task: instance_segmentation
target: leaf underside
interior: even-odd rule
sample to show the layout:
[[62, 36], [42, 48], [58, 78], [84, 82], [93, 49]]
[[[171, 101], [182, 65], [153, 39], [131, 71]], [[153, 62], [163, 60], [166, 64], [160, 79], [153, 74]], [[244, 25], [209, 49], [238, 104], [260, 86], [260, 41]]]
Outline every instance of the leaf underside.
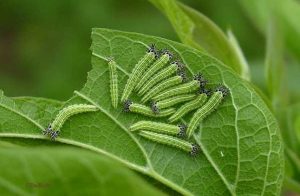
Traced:
[[[82, 114], [77, 115], [69, 119], [64, 125], [57, 141], [78, 146], [104, 154], [122, 162], [130, 168], [149, 176], [183, 194], [210, 195], [241, 195], [245, 194], [266, 195], [276, 195], [280, 193], [283, 175], [283, 162], [282, 145], [276, 120], [262, 100], [249, 84], [240, 78], [224, 65], [215, 59], [187, 46], [160, 38], [132, 33], [122, 32], [104, 29], [93, 29], [92, 36], [92, 61], [93, 69], [89, 72], [87, 82], [83, 88], [71, 99], [65, 104], [84, 103], [94, 104], [99, 108], [99, 112]], [[112, 108], [109, 90], [109, 73], [106, 58], [113, 57], [118, 65], [120, 94], [134, 65], [145, 53], [147, 46], [154, 42], [159, 49], [168, 48], [185, 63], [190, 76], [200, 71], [210, 82], [212, 86], [222, 83], [230, 89], [230, 94], [225, 100], [220, 107], [202, 122], [199, 129], [194, 136], [202, 151], [197, 157], [191, 157], [186, 153], [174, 148], [151, 142], [129, 132], [128, 128], [133, 123], [146, 118], [139, 115], [123, 113], [120, 103], [117, 109]], [[36, 115], [23, 114], [13, 101], [2, 95], [0, 99], [0, 118], [0, 137], [13, 137], [46, 138], [40, 134], [42, 130], [48, 123], [42, 115], [56, 116], [57, 108], [49, 108], [47, 113]], [[136, 96], [132, 96], [133, 101], [140, 99]]]

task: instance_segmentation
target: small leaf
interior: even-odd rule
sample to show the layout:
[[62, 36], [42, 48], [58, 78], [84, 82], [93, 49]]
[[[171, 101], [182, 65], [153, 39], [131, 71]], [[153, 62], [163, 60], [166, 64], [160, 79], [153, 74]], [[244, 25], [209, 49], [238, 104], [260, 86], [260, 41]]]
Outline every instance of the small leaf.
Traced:
[[233, 34], [230, 34], [228, 39], [219, 27], [215, 24], [208, 18], [192, 8], [185, 5], [175, 0], [166, 0], [162, 1], [158, 0], [150, 0], [154, 5], [160, 9], [168, 18], [172, 24], [179, 37], [183, 43], [191, 46], [199, 50], [205, 51], [217, 58], [225, 64], [233, 69], [238, 74], [243, 78], [250, 81], [250, 74], [248, 65], [244, 57], [242, 52], [239, 47], [236, 40], [233, 36]]

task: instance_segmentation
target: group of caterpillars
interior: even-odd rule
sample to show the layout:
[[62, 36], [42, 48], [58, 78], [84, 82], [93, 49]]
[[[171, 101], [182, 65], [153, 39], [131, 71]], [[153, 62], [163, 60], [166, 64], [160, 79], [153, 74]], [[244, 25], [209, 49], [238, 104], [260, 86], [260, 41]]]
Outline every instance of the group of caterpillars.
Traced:
[[[139, 135], [155, 142], [172, 146], [188, 152], [192, 155], [196, 155], [199, 150], [199, 146], [188, 141], [191, 137], [201, 121], [213, 111], [217, 108], [229, 91], [224, 85], [218, 86], [213, 93], [205, 88], [207, 82], [201, 74], [194, 75], [192, 80], [188, 81], [186, 76], [184, 64], [176, 60], [170, 63], [173, 57], [172, 53], [167, 50], [157, 51], [154, 45], [151, 45], [144, 56], [138, 62], [133, 69], [126, 83], [121, 99], [124, 111], [135, 113], [151, 117], [168, 117], [169, 123], [156, 122], [150, 121], [140, 121], [130, 126], [130, 131], [137, 131]], [[67, 107], [61, 110], [54, 120], [44, 132], [45, 135], [49, 135], [51, 139], [55, 139], [59, 135], [59, 131], [66, 119], [75, 114], [83, 112], [97, 111], [97, 107], [92, 105], [82, 104], [75, 104]], [[110, 90], [112, 106], [116, 109], [119, 102], [117, 64], [113, 58], [107, 58], [110, 78]], [[184, 116], [193, 111], [195, 111], [188, 125], [181, 123], [175, 125], [171, 123], [181, 120]], [[129, 98], [134, 91], [141, 97], [142, 104], [132, 102]], [[144, 104], [150, 101], [150, 107]]]

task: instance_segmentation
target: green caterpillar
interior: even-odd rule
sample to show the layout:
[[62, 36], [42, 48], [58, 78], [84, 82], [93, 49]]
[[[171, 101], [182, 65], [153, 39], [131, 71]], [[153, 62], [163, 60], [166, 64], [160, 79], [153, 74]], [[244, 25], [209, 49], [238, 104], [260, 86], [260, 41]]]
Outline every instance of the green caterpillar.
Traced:
[[47, 129], [43, 131], [44, 136], [45, 135], [49, 135], [52, 140], [54, 140], [59, 134], [61, 128], [67, 119], [76, 114], [87, 112], [97, 111], [98, 109], [97, 107], [93, 105], [83, 104], [74, 104], [76, 105], [71, 105], [66, 107], [59, 111], [59, 112], [52, 123], [50, 124], [49, 125]]
[[156, 122], [148, 121], [140, 121], [134, 124], [130, 127], [130, 131], [144, 130], [148, 130], [150, 131], [172, 135], [180, 137], [184, 137], [185, 135], [186, 126], [184, 124], [176, 125], [169, 124]]
[[170, 88], [153, 97], [153, 100], [157, 101], [161, 100], [177, 95], [189, 93], [194, 92], [204, 87], [207, 81], [205, 80], [201, 74], [198, 74], [193, 77], [193, 80], [187, 83], [176, 86], [177, 87]]
[[179, 74], [181, 75], [174, 76], [163, 81], [159, 84], [154, 87], [144, 95], [142, 99], [141, 98], [142, 103], [144, 103], [151, 99], [151, 98], [159, 93], [164, 90], [168, 88], [182, 83], [186, 80], [186, 76], [184, 72], [183, 72]]
[[177, 104], [191, 100], [195, 98], [197, 96], [194, 94], [182, 94], [184, 95], [180, 95], [169, 98], [162, 100], [161, 100], [157, 102], [153, 102], [151, 107], [154, 113], [159, 113], [160, 110], [166, 108], [173, 106]]
[[177, 72], [178, 74], [179, 75], [180, 75], [184, 68], [184, 65], [180, 63], [177, 61], [174, 62], [170, 64], [172, 65], [170, 65], [159, 72], [154, 75], [156, 76], [153, 77], [145, 83], [141, 89], [139, 90], [138, 95], [142, 95], [149, 91], [152, 88], [159, 82], [167, 78], [173, 74]]
[[169, 119], [170, 122], [173, 122], [178, 120], [188, 113], [201, 107], [205, 102], [206, 101], [209, 94], [209, 91], [205, 90], [202, 90], [201, 94], [198, 95], [195, 99], [188, 102], [181, 106]]
[[145, 82], [149, 80], [155, 73], [166, 65], [172, 57], [173, 56], [169, 51], [165, 50], [162, 52], [162, 56], [151, 65], [147, 70], [144, 75], [139, 82], [136, 87], [137, 90], [139, 90]]
[[111, 101], [114, 108], [117, 108], [118, 102], [118, 81], [117, 66], [116, 62], [111, 58], [109, 60], [108, 58], [108, 63], [110, 75], [110, 85]]
[[132, 92], [136, 86], [140, 78], [144, 73], [145, 71], [156, 57], [157, 57], [157, 53], [154, 45], [151, 45], [147, 52], [139, 61], [135, 66], [133, 69], [131, 74], [128, 79], [126, 84], [122, 95], [121, 100], [123, 102], [128, 99]]
[[170, 108], [163, 110], [162, 110], [158, 113], [154, 113], [151, 109], [151, 108], [141, 104], [133, 103], [132, 101], [128, 100], [127, 99], [124, 103], [124, 111], [127, 112], [139, 113], [140, 114], [151, 117], [164, 117], [172, 115], [176, 111], [175, 108]]
[[151, 132], [149, 131], [140, 131], [139, 134], [140, 135], [145, 138], [158, 143], [167, 145], [172, 146], [187, 152], [191, 154], [193, 156], [197, 155], [200, 149], [198, 145], [196, 144], [191, 143], [182, 139], [181, 139], [171, 136], [163, 134]]
[[226, 95], [228, 94], [229, 90], [224, 86], [218, 86], [216, 90], [211, 96], [207, 102], [200, 108], [195, 112], [191, 120], [190, 121], [187, 131], [188, 138], [190, 138], [201, 121], [206, 117], [213, 111], [217, 108]]

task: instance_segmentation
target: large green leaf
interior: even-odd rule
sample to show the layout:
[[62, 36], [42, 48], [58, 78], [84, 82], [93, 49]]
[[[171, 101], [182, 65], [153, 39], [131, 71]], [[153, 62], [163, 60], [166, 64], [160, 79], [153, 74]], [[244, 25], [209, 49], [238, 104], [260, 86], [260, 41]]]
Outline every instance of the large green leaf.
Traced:
[[163, 195], [152, 187], [131, 171], [108, 158], [95, 153], [90, 152], [81, 149], [68, 147], [42, 147], [36, 148], [8, 146], [7, 143], [0, 142], [0, 155], [1, 159], [0, 164], [0, 191], [1, 195], [98, 195]]
[[206, 51], [213, 56], [217, 58], [230, 67], [238, 74], [243, 78], [250, 81], [250, 74], [248, 65], [238, 44], [238, 43], [231, 32], [228, 37], [223, 33], [221, 29], [208, 18], [192, 8], [185, 5], [175, 0], [150, 0], [154, 5], [160, 9], [168, 18], [172, 24], [175, 30], [182, 42], [193, 47], [197, 49]]
[[[178, 43], [155, 37], [103, 29], [94, 29], [92, 35], [93, 42], [92, 49], [93, 55], [92, 59], [93, 69], [89, 72], [87, 84], [66, 104], [79, 103], [87, 103], [94, 104], [99, 108], [99, 112], [82, 114], [73, 117], [64, 124], [60, 137], [56, 141], [60, 142], [75, 145], [107, 155], [148, 176], [183, 194], [218, 195], [253, 194], [279, 194], [283, 175], [283, 164], [282, 145], [277, 124], [272, 114], [259, 96], [248, 83], [241, 79], [230, 69], [215, 59], [194, 49]], [[203, 151], [196, 157], [191, 157], [187, 154], [176, 149], [145, 140], [128, 131], [130, 124], [144, 118], [138, 115], [123, 113], [121, 106], [115, 110], [111, 105], [109, 90], [109, 79], [107, 63], [104, 59], [112, 55], [118, 64], [120, 90], [124, 85], [131, 70], [140, 57], [144, 55], [147, 45], [153, 43], [157, 44], [158, 48], [168, 48], [178, 56], [185, 63], [190, 74], [201, 71], [212, 85], [223, 83], [230, 88], [230, 95], [218, 110], [211, 115], [201, 124], [201, 128], [194, 136]], [[40, 124], [26, 116], [19, 113], [12, 102], [3, 96], [0, 100], [0, 117], [6, 114], [9, 119], [18, 120], [22, 126], [17, 129], [12, 121], [0, 124], [1, 130], [0, 136], [13, 137], [46, 138], [40, 133], [47, 124]]]

